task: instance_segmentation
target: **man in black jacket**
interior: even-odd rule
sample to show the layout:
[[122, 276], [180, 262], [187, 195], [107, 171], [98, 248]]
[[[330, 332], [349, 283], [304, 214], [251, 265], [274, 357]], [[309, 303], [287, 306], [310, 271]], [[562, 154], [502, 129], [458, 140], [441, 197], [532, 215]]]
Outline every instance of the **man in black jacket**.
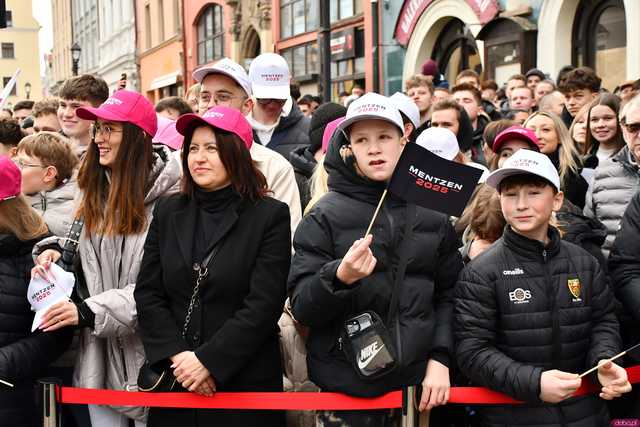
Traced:
[[621, 349], [613, 298], [601, 269], [596, 260], [581, 248], [561, 240], [557, 229], [549, 226], [552, 213], [559, 210], [563, 201], [558, 173], [547, 156], [523, 148], [509, 158], [502, 168], [492, 173], [486, 183], [499, 191], [502, 210], [507, 224], [503, 237], [466, 267], [457, 283], [454, 316], [457, 360], [461, 370], [474, 383], [506, 394], [526, 404], [506, 407], [486, 407], [477, 409], [484, 425], [537, 426], [601, 426], [607, 424], [608, 416], [606, 405], [596, 396], [571, 397], [583, 381], [578, 375], [596, 365], [601, 365], [593, 377], [602, 385], [600, 398], [610, 400], [631, 390], [625, 370], [608, 359], [618, 353]]
[[251, 113], [247, 117], [254, 131], [254, 140], [267, 147], [274, 150], [289, 160], [292, 152], [301, 147], [309, 146], [309, 118], [304, 116], [297, 105], [290, 97], [290, 75], [288, 66], [284, 58], [274, 53], [265, 53], [257, 57], [252, 61], [249, 71], [253, 95], [256, 100]]

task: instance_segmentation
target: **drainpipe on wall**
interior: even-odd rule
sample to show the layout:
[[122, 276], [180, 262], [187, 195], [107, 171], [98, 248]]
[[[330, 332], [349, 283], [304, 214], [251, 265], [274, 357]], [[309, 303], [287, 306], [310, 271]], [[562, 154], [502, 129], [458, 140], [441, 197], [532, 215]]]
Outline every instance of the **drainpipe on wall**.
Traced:
[[372, 24], [372, 35], [373, 43], [372, 50], [373, 56], [372, 60], [373, 76], [373, 91], [379, 93], [380, 91], [380, 84], [379, 74], [380, 70], [379, 57], [379, 5], [378, 0], [371, 0]]
[[319, 91], [325, 103], [331, 101], [331, 63], [330, 40], [330, 7], [329, 0], [320, 0], [319, 4], [320, 10], [320, 25], [318, 33], [319, 41], [319, 47], [321, 63], [320, 77], [318, 80]]

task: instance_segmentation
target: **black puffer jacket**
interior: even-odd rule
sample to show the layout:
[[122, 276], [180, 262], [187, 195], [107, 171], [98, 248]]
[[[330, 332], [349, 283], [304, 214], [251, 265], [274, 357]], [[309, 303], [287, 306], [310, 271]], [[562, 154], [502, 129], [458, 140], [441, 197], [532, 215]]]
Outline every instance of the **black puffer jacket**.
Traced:
[[309, 181], [312, 176], [316, 166], [317, 162], [313, 154], [306, 145], [297, 149], [292, 152], [289, 160], [294, 169], [296, 181], [300, 195], [301, 203], [303, 212], [311, 198], [310, 193]]
[[456, 287], [455, 318], [456, 356], [461, 370], [475, 384], [488, 387], [526, 402], [524, 406], [486, 407], [478, 410], [487, 425], [536, 426], [605, 426], [608, 415], [605, 404], [597, 395], [573, 398], [556, 405], [546, 404], [539, 399], [541, 373], [553, 369], [574, 373], [580, 373], [619, 352], [621, 347], [617, 321], [613, 309], [614, 300], [601, 269], [594, 258], [575, 245], [562, 241], [556, 229], [550, 228], [550, 242], [546, 248], [539, 242], [519, 235], [507, 227], [501, 239], [470, 263], [463, 271]]
[[581, 247], [597, 259], [606, 277], [607, 268], [606, 261], [601, 251], [601, 247], [605, 240], [607, 235], [606, 227], [599, 220], [585, 216], [581, 210], [565, 198], [561, 208], [556, 214], [558, 225], [562, 231], [562, 239]]
[[70, 344], [73, 332], [69, 327], [53, 333], [30, 332], [34, 315], [27, 299], [27, 290], [30, 279], [30, 271], [33, 266], [31, 251], [34, 245], [39, 239], [29, 242], [20, 241], [13, 235], [0, 235], [0, 378], [14, 384], [14, 389], [0, 384], [0, 424], [14, 427], [37, 425], [39, 415], [35, 408], [34, 380], [45, 371], [47, 365], [59, 357]]
[[[308, 146], [310, 142], [308, 134], [309, 130], [310, 119], [304, 116], [297, 104], [294, 103], [290, 113], [286, 116], [281, 118], [279, 123], [274, 130], [270, 141], [266, 146], [280, 154], [288, 160], [290, 160], [290, 154], [297, 149], [304, 146]], [[260, 141], [255, 131], [254, 130], [254, 141]]]
[[[433, 358], [448, 366], [452, 347], [452, 290], [462, 265], [456, 235], [446, 215], [416, 206], [413, 217], [407, 218], [407, 204], [388, 195], [374, 226], [372, 250], [377, 262], [374, 273], [348, 287], [336, 278], [337, 268], [354, 241], [362, 237], [374, 212], [385, 185], [368, 180], [357, 175], [352, 164], [346, 165], [339, 154], [339, 147], [347, 142], [342, 134], [333, 139], [325, 160], [325, 166], [329, 174], [329, 191], [301, 221], [294, 238], [295, 253], [289, 276], [289, 288], [294, 318], [311, 328], [307, 343], [308, 355], [307, 359], [310, 378], [324, 390], [363, 396], [379, 395], [404, 385], [420, 383], [424, 377], [427, 360]], [[390, 374], [378, 380], [366, 381], [360, 379], [340, 348], [339, 341], [340, 332], [345, 320], [366, 310], [372, 310], [386, 319], [391, 298], [394, 274], [397, 267], [400, 242], [407, 239], [408, 262], [405, 275], [399, 286], [398, 316], [388, 327], [394, 337], [401, 366]], [[404, 237], [405, 223], [408, 219], [412, 223], [410, 235]]]
[[[622, 304], [624, 310], [620, 317], [622, 334], [625, 345], [631, 346], [640, 341], [640, 286], [640, 193], [636, 193], [632, 199], [625, 213], [608, 259], [611, 281], [617, 298]], [[640, 357], [636, 351], [626, 357], [629, 357], [633, 363], [640, 363]]]

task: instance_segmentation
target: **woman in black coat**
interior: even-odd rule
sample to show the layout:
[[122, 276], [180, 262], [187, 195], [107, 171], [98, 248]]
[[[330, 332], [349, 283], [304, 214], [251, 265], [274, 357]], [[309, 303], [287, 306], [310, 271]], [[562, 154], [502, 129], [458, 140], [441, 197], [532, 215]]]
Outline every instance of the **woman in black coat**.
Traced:
[[35, 426], [42, 422], [36, 409], [35, 398], [35, 379], [44, 374], [47, 365], [59, 357], [70, 344], [72, 336], [69, 327], [55, 332], [30, 332], [34, 316], [27, 298], [27, 291], [34, 262], [31, 255], [32, 247], [49, 233], [44, 221], [20, 193], [20, 171], [12, 161], [5, 157], [0, 157], [0, 380], [13, 385], [12, 387], [0, 382], [0, 424], [15, 427]]
[[[171, 368], [181, 389], [208, 396], [217, 391], [282, 391], [282, 371], [277, 322], [285, 300], [286, 279], [290, 261], [290, 222], [287, 205], [267, 197], [266, 179], [253, 165], [249, 152], [252, 141], [251, 127], [239, 111], [224, 107], [214, 107], [202, 116], [186, 115], [178, 119], [177, 128], [185, 137], [183, 149], [184, 184], [182, 194], [158, 201], [145, 245], [142, 263], [135, 292], [140, 331], [149, 363], [156, 369]], [[148, 423], [149, 427], [202, 425], [213, 426], [283, 426], [285, 422], [282, 411], [246, 411], [151, 408]], [[183, 330], [198, 273], [194, 269], [194, 264], [200, 263], [213, 248], [219, 249], [208, 267], [208, 272], [194, 301], [188, 327], [183, 337]]]

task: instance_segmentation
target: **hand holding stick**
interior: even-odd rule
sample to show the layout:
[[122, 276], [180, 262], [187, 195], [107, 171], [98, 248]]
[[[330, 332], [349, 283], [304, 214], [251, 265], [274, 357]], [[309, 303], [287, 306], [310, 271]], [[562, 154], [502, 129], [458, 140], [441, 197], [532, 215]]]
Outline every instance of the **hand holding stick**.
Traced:
[[[607, 359], [605, 363], [607, 362], [611, 362], [623, 356], [629, 352], [640, 346], [640, 343], [637, 344], [622, 352], [616, 355], [609, 359]], [[600, 364], [598, 364], [585, 372], [579, 375], [579, 379], [597, 370], [600, 366]]]

